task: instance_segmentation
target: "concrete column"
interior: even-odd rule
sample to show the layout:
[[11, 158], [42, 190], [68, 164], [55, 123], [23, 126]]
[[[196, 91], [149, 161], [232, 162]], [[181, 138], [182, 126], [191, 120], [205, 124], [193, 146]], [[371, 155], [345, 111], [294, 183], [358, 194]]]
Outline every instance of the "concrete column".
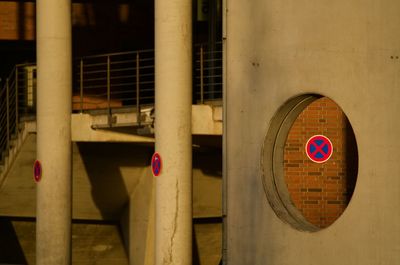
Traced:
[[156, 100], [155, 106], [156, 116], [155, 136], [156, 140], [156, 151], [160, 154], [162, 161], [162, 170], [160, 176], [156, 177], [156, 229], [155, 264], [159, 265], [174, 264], [192, 264], [192, 167], [191, 126], [192, 82], [192, 1], [186, 0], [155, 0], [155, 66]]
[[42, 178], [37, 187], [37, 205], [36, 264], [41, 265], [58, 265], [71, 264], [71, 93], [72, 76], [71, 71], [71, 0], [37, 0], [37, 129], [37, 158], [42, 164]]

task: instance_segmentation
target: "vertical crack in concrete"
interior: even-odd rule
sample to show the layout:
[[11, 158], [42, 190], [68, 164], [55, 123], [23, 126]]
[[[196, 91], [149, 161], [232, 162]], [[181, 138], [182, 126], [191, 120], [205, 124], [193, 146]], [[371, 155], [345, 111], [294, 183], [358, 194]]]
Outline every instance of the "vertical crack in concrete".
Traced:
[[178, 219], [179, 201], [179, 192], [178, 179], [176, 182], [176, 199], [175, 214], [173, 224], [173, 230], [170, 241], [169, 254], [169, 260], [167, 264], [175, 264], [173, 263], [173, 259], [174, 241], [177, 229], [178, 222], [177, 218]]

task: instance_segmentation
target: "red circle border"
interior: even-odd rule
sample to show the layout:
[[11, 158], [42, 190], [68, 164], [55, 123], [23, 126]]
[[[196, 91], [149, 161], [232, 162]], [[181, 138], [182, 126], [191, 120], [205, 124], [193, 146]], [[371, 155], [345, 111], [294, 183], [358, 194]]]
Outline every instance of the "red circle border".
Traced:
[[[311, 137], [310, 137], [307, 142], [305, 146], [305, 151], [308, 158], [312, 161], [316, 163], [323, 163], [329, 160], [331, 157], [333, 153], [333, 145], [329, 138], [323, 135], [315, 135]], [[327, 157], [321, 158], [320, 159], [311, 157], [310, 153], [309, 152], [309, 143], [314, 140], [316, 140], [317, 139], [321, 139], [329, 143], [328, 146], [328, 151], [329, 155]]]
[[[33, 167], [33, 174], [34, 180], [36, 183], [40, 182], [40, 181], [42, 177], [42, 166], [39, 160], [35, 160]], [[37, 176], [36, 171], [37, 167], [39, 171], [39, 173]]]
[[[158, 177], [161, 173], [162, 169], [162, 160], [160, 154], [157, 152], [155, 152], [152, 157], [151, 162], [151, 167], [152, 173], [154, 177]], [[156, 160], [157, 158], [160, 164], [160, 166], [158, 172], [157, 174], [154, 169], [153, 164]]]

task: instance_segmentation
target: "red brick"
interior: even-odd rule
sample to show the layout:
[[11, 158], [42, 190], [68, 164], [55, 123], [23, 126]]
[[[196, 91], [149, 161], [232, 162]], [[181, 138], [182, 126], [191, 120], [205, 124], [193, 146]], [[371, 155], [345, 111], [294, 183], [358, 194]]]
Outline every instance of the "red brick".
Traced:
[[[310, 104], [299, 116], [294, 123], [289, 133], [284, 153], [284, 164], [285, 180], [288, 186], [293, 201], [308, 221], [320, 227], [325, 227], [331, 224], [343, 211], [345, 207], [344, 202], [347, 201], [345, 195], [347, 191], [346, 184], [346, 157], [345, 142], [346, 130], [345, 117], [337, 104], [327, 98], [322, 98]], [[315, 163], [308, 159], [305, 153], [304, 146], [308, 139], [315, 134], [323, 134], [330, 138], [334, 146], [334, 153], [328, 162], [324, 164]]]

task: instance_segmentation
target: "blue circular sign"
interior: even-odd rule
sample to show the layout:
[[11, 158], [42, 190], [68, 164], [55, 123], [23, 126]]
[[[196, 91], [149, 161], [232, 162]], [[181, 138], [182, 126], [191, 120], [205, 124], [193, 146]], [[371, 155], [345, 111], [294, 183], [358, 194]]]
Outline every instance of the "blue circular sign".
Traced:
[[159, 176], [161, 172], [162, 166], [161, 156], [157, 153], [158, 152], [154, 153], [152, 157], [151, 164], [152, 172], [155, 177]]
[[41, 164], [37, 159], [34, 164], [34, 179], [36, 183], [37, 181], [37, 183], [41, 180], [42, 174], [42, 168]]
[[307, 155], [310, 160], [316, 163], [323, 163], [329, 160], [333, 153], [333, 146], [331, 141], [326, 136], [322, 135], [314, 135], [307, 141], [305, 149]]

